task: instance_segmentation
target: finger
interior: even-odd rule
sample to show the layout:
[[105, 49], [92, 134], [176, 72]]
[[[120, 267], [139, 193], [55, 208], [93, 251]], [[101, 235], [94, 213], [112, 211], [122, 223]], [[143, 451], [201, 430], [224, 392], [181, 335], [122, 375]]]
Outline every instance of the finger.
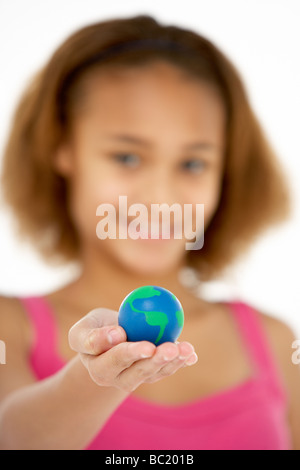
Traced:
[[155, 354], [151, 358], [142, 360], [137, 360], [128, 368], [122, 371], [117, 378], [118, 381], [126, 390], [131, 391], [135, 390], [139, 384], [147, 381], [158, 373], [164, 365], [178, 357], [179, 353], [178, 347], [172, 343], [164, 343], [156, 348]]
[[126, 334], [122, 327], [118, 326], [118, 312], [109, 309], [99, 308], [93, 310], [80, 320], [70, 329], [68, 337], [70, 348], [79, 353], [90, 354], [100, 354], [119, 342], [126, 341]]
[[177, 371], [180, 368], [186, 364], [194, 361], [195, 352], [193, 347], [190, 343], [186, 342], [176, 343], [178, 348], [178, 355], [172, 360], [166, 363], [160, 370], [157, 375], [157, 378], [162, 378], [160, 377], [171, 375]]
[[143, 359], [152, 357], [156, 349], [155, 345], [147, 341], [142, 341], [140, 342], [123, 342], [108, 350], [99, 356], [83, 355], [82, 359], [94, 380], [98, 383], [104, 385], [112, 384], [119, 375], [125, 370], [129, 368], [135, 362]]
[[179, 343], [180, 353], [179, 359], [180, 358], [184, 358], [185, 360], [184, 366], [188, 366], [193, 365], [198, 361], [198, 357], [196, 353], [192, 344], [188, 342], [183, 342]]
[[173, 374], [180, 368], [186, 365], [192, 365], [197, 361], [197, 357], [193, 347], [190, 343], [186, 342], [178, 343], [165, 343], [157, 347], [155, 355], [150, 359], [146, 359], [137, 361], [129, 368], [121, 373], [118, 379], [123, 385], [125, 387], [132, 391], [136, 389], [143, 382], [153, 383], [165, 377]]
[[186, 357], [180, 356], [171, 361], [161, 368], [157, 374], [152, 381], [153, 382], [158, 380], [164, 377], [172, 375], [176, 372], [182, 367], [194, 365], [198, 360], [197, 354], [194, 351], [191, 355]]
[[193, 345], [191, 343], [184, 341], [186, 342], [182, 342], [178, 343], [179, 352], [179, 356], [182, 358], [186, 359], [190, 356], [195, 352]]

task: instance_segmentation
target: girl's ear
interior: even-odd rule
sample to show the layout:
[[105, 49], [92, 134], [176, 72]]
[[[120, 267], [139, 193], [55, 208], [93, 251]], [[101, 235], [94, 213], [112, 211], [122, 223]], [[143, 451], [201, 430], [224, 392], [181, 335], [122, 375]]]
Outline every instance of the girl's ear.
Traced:
[[56, 151], [53, 157], [53, 167], [56, 172], [63, 176], [70, 176], [72, 172], [73, 167], [72, 160], [71, 150], [69, 146], [65, 144], [66, 145], [61, 145]]

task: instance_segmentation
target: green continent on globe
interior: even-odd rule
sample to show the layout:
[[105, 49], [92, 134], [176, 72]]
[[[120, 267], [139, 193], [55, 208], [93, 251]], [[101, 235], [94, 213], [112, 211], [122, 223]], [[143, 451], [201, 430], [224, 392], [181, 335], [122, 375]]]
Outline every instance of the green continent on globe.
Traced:
[[[160, 326], [160, 331], [155, 341], [156, 344], [162, 337], [164, 333], [166, 327], [168, 323], [168, 316], [164, 312], [156, 311], [147, 311], [139, 310], [134, 307], [133, 302], [137, 299], [147, 299], [154, 296], [159, 296], [162, 294], [152, 286], [144, 286], [133, 292], [128, 298], [125, 302], [124, 305], [128, 302], [130, 306], [133, 311], [145, 314], [147, 324], [151, 326]], [[176, 311], [177, 321], [178, 319], [177, 313]]]
[[148, 312], [144, 312], [146, 317], [146, 322], [151, 326], [158, 326], [160, 327], [160, 331], [158, 336], [155, 341], [156, 344], [159, 340], [160, 340], [164, 333], [166, 327], [168, 323], [168, 319], [167, 315], [163, 312], [157, 311], [152, 311]]
[[184, 314], [182, 309], [178, 311], [176, 311], [176, 316], [179, 327], [182, 328], [184, 324]]
[[133, 302], [137, 299], [146, 299], [150, 297], [156, 296], [160, 296], [162, 294], [152, 286], [144, 286], [132, 292], [124, 303], [124, 305], [128, 302], [130, 305], [132, 310], [137, 312], [141, 312], [134, 307]]

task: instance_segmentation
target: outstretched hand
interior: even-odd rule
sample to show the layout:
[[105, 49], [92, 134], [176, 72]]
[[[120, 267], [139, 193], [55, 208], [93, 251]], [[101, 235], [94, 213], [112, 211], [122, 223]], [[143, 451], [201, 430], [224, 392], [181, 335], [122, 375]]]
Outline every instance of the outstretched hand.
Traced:
[[154, 382], [171, 375], [184, 366], [195, 364], [198, 359], [193, 347], [189, 342], [179, 342], [175, 343], [167, 342], [157, 346], [148, 341], [128, 342], [125, 330], [118, 325], [118, 311], [97, 307], [76, 323], [69, 331], [69, 343], [71, 348], [78, 353], [92, 380], [100, 386], [111, 386], [131, 393], [141, 384]]

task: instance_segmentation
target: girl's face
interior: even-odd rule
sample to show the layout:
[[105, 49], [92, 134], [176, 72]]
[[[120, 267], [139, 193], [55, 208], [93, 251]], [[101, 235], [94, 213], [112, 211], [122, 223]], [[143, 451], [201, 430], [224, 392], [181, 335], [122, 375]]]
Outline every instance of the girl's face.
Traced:
[[[70, 210], [81, 239], [83, 250], [89, 252], [95, 258], [104, 254], [123, 268], [142, 274], [160, 273], [172, 269], [181, 264], [186, 253], [186, 238], [172, 239], [172, 222], [170, 239], [118, 239], [119, 228], [119, 196], [127, 196], [127, 206], [137, 203], [143, 204], [148, 211], [148, 230], [151, 230], [151, 204], [167, 203], [169, 207], [176, 203], [180, 205], [184, 215], [184, 204], [191, 204], [194, 210], [197, 204], [204, 204], [205, 227], [213, 216], [219, 202], [225, 142], [225, 112], [221, 97], [212, 85], [190, 77], [177, 67], [162, 61], [158, 61], [150, 65], [114, 71], [106, 69], [91, 77], [87, 83], [74, 120], [71, 139], [56, 153], [55, 166], [58, 171], [70, 179], [69, 198]], [[95, 229], [102, 218], [96, 215], [97, 207], [104, 203], [112, 204], [116, 210], [116, 218], [111, 219], [111, 223], [116, 222], [116, 239], [99, 240]], [[128, 224], [137, 217], [138, 213], [134, 216], [127, 215]]]

